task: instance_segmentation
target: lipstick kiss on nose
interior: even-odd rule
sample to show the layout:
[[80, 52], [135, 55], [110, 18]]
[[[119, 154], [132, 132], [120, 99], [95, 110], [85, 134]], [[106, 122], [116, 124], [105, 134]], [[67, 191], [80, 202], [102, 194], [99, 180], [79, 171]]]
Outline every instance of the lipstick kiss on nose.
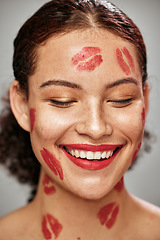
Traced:
[[73, 65], [75, 65], [77, 70], [82, 71], [92, 71], [103, 62], [102, 55], [99, 53], [101, 52], [100, 48], [96, 47], [84, 47], [81, 51], [73, 56], [72, 61]]

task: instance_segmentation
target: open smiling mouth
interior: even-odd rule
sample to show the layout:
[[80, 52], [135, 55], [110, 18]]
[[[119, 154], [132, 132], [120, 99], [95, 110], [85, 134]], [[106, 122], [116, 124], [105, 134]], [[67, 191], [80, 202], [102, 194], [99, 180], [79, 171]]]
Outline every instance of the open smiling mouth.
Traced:
[[[121, 149], [122, 147], [122, 145], [114, 145], [106, 146], [106, 149], [109, 148], [108, 150], [102, 150], [105, 149], [105, 145], [98, 147], [97, 145], [96, 148], [100, 151], [96, 151], [95, 147], [89, 147], [89, 151], [88, 152], [85, 148], [81, 147], [83, 149], [74, 148], [73, 145], [69, 145], [71, 146], [63, 146], [62, 149], [65, 154], [73, 163], [82, 168], [90, 170], [97, 170], [102, 169], [106, 167], [111, 164], [111, 163], [115, 158]], [[91, 151], [92, 148], [94, 148], [95, 149]]]

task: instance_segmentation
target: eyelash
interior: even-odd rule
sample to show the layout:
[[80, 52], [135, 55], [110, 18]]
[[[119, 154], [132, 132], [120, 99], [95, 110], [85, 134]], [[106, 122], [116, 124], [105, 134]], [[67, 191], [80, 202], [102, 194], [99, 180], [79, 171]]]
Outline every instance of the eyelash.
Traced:
[[[56, 106], [60, 108], [64, 108], [71, 107], [73, 104], [74, 103], [78, 101], [66, 101], [62, 102], [64, 101], [59, 101], [51, 99], [50, 102], [51, 104]], [[133, 101], [133, 98], [128, 98], [130, 99], [115, 100], [109, 100], [106, 102], [110, 102], [117, 105], [116, 106], [116, 107], [120, 107], [127, 106]]]
[[59, 101], [51, 99], [50, 101], [52, 105], [55, 105], [62, 108], [64, 107], [68, 107], [73, 106], [71, 105], [77, 101], [68, 101], [64, 102], [66, 101], [62, 102], [64, 101]]
[[115, 100], [111, 101], [109, 99], [108, 103], [109, 102], [119, 105], [120, 107], [124, 105], [126, 106], [130, 104], [133, 100], [133, 98], [128, 98], [130, 99]]

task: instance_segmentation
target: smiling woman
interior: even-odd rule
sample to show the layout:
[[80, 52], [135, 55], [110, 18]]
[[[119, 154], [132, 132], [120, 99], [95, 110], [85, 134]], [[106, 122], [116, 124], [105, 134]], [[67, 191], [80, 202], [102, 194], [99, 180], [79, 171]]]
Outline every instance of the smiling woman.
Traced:
[[[10, 104], [11, 108], [7, 114], [1, 118], [2, 128], [1, 132], [2, 162], [12, 170], [14, 162], [15, 175], [24, 179], [36, 188], [36, 193], [29, 205], [3, 218], [0, 222], [0, 238], [4, 239], [79, 239], [83, 240], [126, 239], [159, 239], [160, 212], [159, 208], [134, 197], [127, 192], [124, 182], [123, 177], [134, 161], [139, 151], [143, 139], [145, 121], [148, 110], [148, 101], [149, 89], [147, 81], [146, 51], [142, 36], [135, 24], [124, 13], [111, 3], [107, 1], [52, 0], [40, 8], [21, 28], [14, 42], [14, 50], [13, 65], [15, 78], [10, 87]], [[6, 138], [10, 135], [10, 145], [6, 144]]]

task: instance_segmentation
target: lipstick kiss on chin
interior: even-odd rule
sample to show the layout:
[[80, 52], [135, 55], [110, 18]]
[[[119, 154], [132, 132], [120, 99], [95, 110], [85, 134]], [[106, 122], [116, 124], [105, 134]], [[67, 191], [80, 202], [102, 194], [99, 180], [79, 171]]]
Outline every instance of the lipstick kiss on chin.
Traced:
[[71, 161], [76, 165], [84, 169], [89, 170], [99, 170], [104, 168], [110, 165], [114, 160], [119, 152], [122, 148], [122, 145], [118, 145], [120, 146], [115, 146], [113, 152], [111, 156], [107, 158], [94, 159], [90, 159], [78, 157], [71, 155], [67, 147], [65, 146], [61, 146], [61, 148], [64, 153], [70, 161]]

